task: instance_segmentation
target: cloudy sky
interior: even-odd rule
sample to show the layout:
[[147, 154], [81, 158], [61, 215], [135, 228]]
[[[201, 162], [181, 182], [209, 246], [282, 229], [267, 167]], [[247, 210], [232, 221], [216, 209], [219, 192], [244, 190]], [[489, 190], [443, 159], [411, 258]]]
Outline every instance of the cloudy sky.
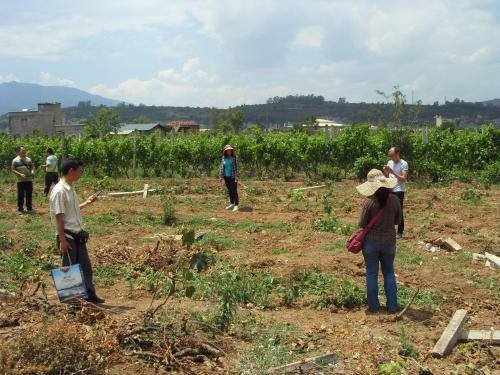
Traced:
[[137, 104], [161, 105], [220, 106], [260, 103], [273, 96], [315, 93], [333, 101], [344, 95], [350, 102], [383, 100], [374, 90], [390, 91], [394, 85], [399, 85], [411, 100], [411, 94], [427, 103], [457, 98], [473, 101], [500, 98], [500, 0], [401, 1], [369, 0], [352, 1], [320, 0], [248, 0], [244, 1], [104, 0], [69, 1], [65, 0], [0, 0], [0, 82], [17, 81], [76, 87], [100, 95]]

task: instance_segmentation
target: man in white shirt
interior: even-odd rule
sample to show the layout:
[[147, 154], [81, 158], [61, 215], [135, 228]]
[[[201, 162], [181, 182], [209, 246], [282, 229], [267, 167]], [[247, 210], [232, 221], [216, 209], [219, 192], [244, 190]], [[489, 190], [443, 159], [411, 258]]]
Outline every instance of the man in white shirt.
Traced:
[[391, 147], [388, 152], [388, 156], [390, 159], [386, 166], [384, 166], [384, 174], [388, 177], [396, 178], [398, 182], [395, 188], [393, 188], [393, 194], [399, 198], [401, 206], [401, 221], [398, 227], [396, 238], [401, 239], [403, 235], [404, 228], [403, 205], [404, 198], [405, 194], [405, 184], [408, 179], [408, 169], [409, 171], [408, 163], [400, 157], [400, 150], [396, 147]]
[[47, 154], [46, 163], [40, 167], [44, 167], [46, 171], [45, 178], [45, 184], [44, 195], [46, 196], [49, 194], [52, 184], [58, 184], [59, 178], [57, 171], [58, 158], [54, 154], [53, 148], [47, 148]]
[[103, 303], [105, 301], [97, 296], [93, 282], [93, 274], [91, 262], [87, 252], [86, 242], [88, 238], [88, 234], [83, 230], [80, 209], [92, 203], [98, 198], [95, 194], [81, 204], [78, 203], [78, 198], [72, 184], [80, 178], [82, 171], [82, 163], [76, 159], [68, 159], [63, 164], [61, 169], [63, 176], [59, 182], [53, 188], [50, 195], [49, 201], [51, 221], [56, 226], [57, 232], [57, 245], [63, 260], [63, 266], [68, 266], [71, 264], [80, 264], [82, 268], [88, 295], [88, 301], [95, 303]]

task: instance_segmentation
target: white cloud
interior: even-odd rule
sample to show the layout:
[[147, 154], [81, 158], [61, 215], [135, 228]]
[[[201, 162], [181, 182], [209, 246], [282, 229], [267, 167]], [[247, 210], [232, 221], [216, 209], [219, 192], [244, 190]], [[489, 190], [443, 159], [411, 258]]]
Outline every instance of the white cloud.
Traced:
[[156, 76], [150, 79], [142, 79], [130, 78], [112, 87], [102, 84], [97, 85], [90, 89], [92, 93], [137, 104], [142, 103], [150, 105], [206, 106], [217, 106], [224, 107], [238, 105], [244, 103], [250, 104], [264, 101], [269, 97], [277, 95], [285, 95], [290, 92], [290, 88], [283, 86], [268, 86], [256, 87], [228, 85], [218, 82], [217, 76], [212, 75], [201, 69], [198, 57], [187, 60], [180, 70], [170, 69], [159, 71]]
[[19, 81], [18, 77], [12, 74], [8, 74], [3, 76], [1, 74], [0, 77], [0, 83], [3, 83], [15, 81]]
[[299, 29], [295, 38], [293, 44], [298, 46], [313, 47], [321, 47], [323, 43], [324, 37], [324, 29], [320, 26], [309, 26], [311, 27], [306, 27]]
[[59, 86], [76, 87], [76, 85], [74, 81], [67, 79], [62, 78], [58, 78], [52, 75], [51, 73], [47, 72], [41, 72], [39, 76], [39, 82], [41, 85], [52, 86]]
[[190, 58], [185, 62], [180, 71], [176, 71], [175, 69], [169, 69], [163, 70], [158, 73], [158, 78], [165, 81], [169, 81], [183, 84], [187, 84], [202, 85], [212, 83], [217, 80], [217, 76], [208, 73], [200, 68], [200, 62], [199, 58]]
[[[97, 1], [44, 4], [28, 0], [29, 6], [9, 5], [8, 10], [19, 8], [3, 17], [0, 27], [0, 71], [11, 72], [23, 78], [23, 70], [52, 72], [56, 75], [62, 75], [56, 67], [71, 63], [80, 74], [71, 78], [108, 96], [139, 103], [224, 104], [238, 104], [237, 98], [249, 103], [265, 100], [268, 96], [292, 93], [314, 93], [335, 99], [339, 96], [347, 96], [349, 100], [378, 100], [375, 89], [388, 91], [395, 84], [407, 90], [414, 90], [418, 97], [431, 102], [446, 95], [475, 100], [496, 96], [500, 83], [490, 78], [500, 74], [500, 49], [498, 45], [500, 5], [492, 1], [461, 0], [452, 2], [447, 0], [403, 2], [361, 0], [353, 2], [337, 0], [293, 1], [181, 0], [149, 0]], [[62, 80], [63, 84], [72, 85], [71, 80]], [[51, 76], [46, 81], [59, 80]]]

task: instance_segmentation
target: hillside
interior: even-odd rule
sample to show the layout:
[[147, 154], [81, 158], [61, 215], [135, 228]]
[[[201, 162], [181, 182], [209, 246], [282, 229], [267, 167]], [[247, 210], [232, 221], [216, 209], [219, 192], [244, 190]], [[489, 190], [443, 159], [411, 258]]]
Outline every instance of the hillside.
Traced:
[[10, 111], [18, 111], [24, 108], [36, 108], [38, 102], [50, 102], [54, 101], [61, 102], [63, 107], [75, 106], [80, 102], [85, 102], [90, 101], [92, 105], [101, 105], [112, 106], [117, 105], [120, 101], [105, 98], [100, 96], [91, 94], [87, 92], [75, 88], [59, 86], [44, 86], [31, 83], [9, 82], [0, 84], [0, 116]]
[[[265, 125], [282, 124], [288, 122], [299, 122], [310, 116], [314, 116], [318, 118], [327, 117], [342, 123], [353, 124], [366, 122], [378, 124], [381, 118], [390, 119], [390, 105], [381, 103], [341, 103], [330, 101], [326, 101], [321, 97], [300, 96], [296, 97], [289, 96], [278, 100], [269, 100], [264, 104], [236, 106], [232, 109], [243, 111], [245, 123], [255, 123]], [[453, 119], [463, 126], [479, 125], [500, 120], [500, 107], [478, 103], [456, 102], [448, 102], [443, 105], [422, 105], [417, 122], [431, 124], [435, 123], [435, 116], [440, 115], [447, 119]], [[132, 121], [139, 118], [146, 118], [152, 121], [191, 120], [207, 126], [211, 126], [211, 108], [204, 107], [139, 106], [121, 104], [117, 107], [122, 121]], [[78, 106], [65, 109], [68, 119], [78, 121], [96, 113], [100, 108], [81, 104]]]

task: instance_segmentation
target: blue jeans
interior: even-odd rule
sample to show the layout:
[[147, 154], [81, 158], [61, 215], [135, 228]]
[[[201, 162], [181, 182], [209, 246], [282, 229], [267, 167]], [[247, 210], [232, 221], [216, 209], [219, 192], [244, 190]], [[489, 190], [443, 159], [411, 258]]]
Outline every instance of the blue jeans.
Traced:
[[380, 262], [384, 279], [384, 286], [387, 302], [387, 311], [392, 312], [397, 311], [397, 289], [394, 268], [394, 261], [396, 253], [396, 246], [384, 244], [372, 243], [365, 241], [363, 251], [366, 267], [366, 276], [367, 292], [368, 308], [370, 312], [377, 312], [380, 307], [378, 296], [378, 278], [379, 262]]

